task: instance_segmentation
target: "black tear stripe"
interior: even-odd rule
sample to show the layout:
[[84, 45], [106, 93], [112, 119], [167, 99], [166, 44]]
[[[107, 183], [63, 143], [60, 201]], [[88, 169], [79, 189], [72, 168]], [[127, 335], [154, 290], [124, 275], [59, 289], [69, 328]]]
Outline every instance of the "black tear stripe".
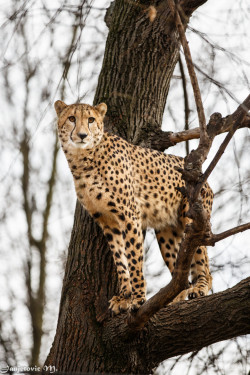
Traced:
[[[76, 127], [76, 122], [75, 120], [75, 124], [73, 129], [70, 134], [70, 138], [73, 143], [72, 135]], [[73, 115], [71, 116], [75, 116], [76, 114], [76, 108], [74, 108]]]
[[70, 138], [73, 143], [72, 135], [76, 127], [76, 121], [73, 129], [71, 133], [70, 134]]

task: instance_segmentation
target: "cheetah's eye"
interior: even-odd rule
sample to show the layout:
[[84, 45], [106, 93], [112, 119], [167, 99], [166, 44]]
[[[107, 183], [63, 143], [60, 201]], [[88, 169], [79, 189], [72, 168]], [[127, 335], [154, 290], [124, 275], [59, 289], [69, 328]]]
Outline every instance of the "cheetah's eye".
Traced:
[[76, 120], [75, 116], [71, 116], [68, 118], [70, 122], [74, 122], [75, 124]]
[[88, 121], [89, 123], [93, 123], [95, 120], [95, 118], [93, 117], [89, 117]]

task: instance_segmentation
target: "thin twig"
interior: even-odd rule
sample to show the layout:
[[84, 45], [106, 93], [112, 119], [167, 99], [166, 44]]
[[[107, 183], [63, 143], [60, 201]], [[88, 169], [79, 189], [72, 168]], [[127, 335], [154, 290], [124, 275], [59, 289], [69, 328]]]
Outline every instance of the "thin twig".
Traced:
[[[179, 64], [181, 76], [182, 83], [183, 89], [184, 103], [185, 121], [185, 131], [188, 131], [189, 129], [189, 115], [190, 111], [188, 98], [187, 87], [187, 83], [184, 69], [182, 61], [181, 56], [179, 56]], [[186, 153], [188, 156], [189, 152], [189, 144], [188, 140], [185, 142], [186, 146]]]
[[235, 131], [230, 131], [227, 135], [222, 143], [219, 148], [215, 156], [203, 175], [202, 179], [202, 183], [204, 183], [208, 178], [215, 167], [222, 156], [225, 150], [229, 143], [232, 138]]
[[218, 242], [228, 237], [239, 233], [250, 229], [250, 221], [249, 223], [243, 224], [218, 234], [214, 234], [209, 238], [205, 241], [205, 244], [209, 246], [214, 246], [216, 242]]
[[202, 185], [206, 181], [217, 164], [224, 152], [226, 148], [233, 136], [235, 132], [241, 125], [248, 112], [250, 109], [250, 94], [231, 116], [229, 116], [228, 120], [229, 132], [220, 146], [215, 156], [206, 170], [203, 175], [201, 183]]
[[185, 34], [185, 31], [180, 17], [179, 12], [175, 5], [173, 0], [168, 0], [168, 4], [170, 9], [172, 13], [175, 18], [176, 27], [179, 33], [180, 38], [183, 48], [187, 66], [193, 90], [199, 120], [200, 132], [200, 139], [202, 143], [206, 141], [207, 136], [206, 131], [206, 122], [204, 110], [202, 102], [201, 95], [198, 82], [194, 68], [192, 60], [191, 54]]

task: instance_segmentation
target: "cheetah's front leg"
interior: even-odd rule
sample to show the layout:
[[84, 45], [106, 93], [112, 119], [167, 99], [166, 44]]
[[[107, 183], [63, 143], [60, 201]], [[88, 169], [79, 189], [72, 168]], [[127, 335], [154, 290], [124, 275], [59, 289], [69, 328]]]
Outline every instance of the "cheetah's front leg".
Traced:
[[143, 236], [140, 222], [137, 218], [133, 217], [131, 222], [128, 222], [126, 228], [126, 236], [125, 240], [126, 250], [128, 262], [130, 273], [130, 277], [132, 285], [132, 302], [131, 309], [134, 311], [138, 310], [141, 305], [146, 301], [146, 283], [144, 279], [143, 270]]
[[127, 257], [125, 253], [125, 247], [124, 240], [125, 232], [120, 230], [117, 226], [111, 227], [106, 225], [103, 229], [105, 235], [108, 241], [110, 248], [112, 252], [114, 261], [117, 269], [119, 284], [120, 288], [120, 292], [119, 296], [114, 296], [109, 302], [109, 307], [114, 314], [118, 314], [129, 309], [131, 305], [131, 301], [132, 287], [130, 281], [130, 276], [128, 266], [128, 262]]

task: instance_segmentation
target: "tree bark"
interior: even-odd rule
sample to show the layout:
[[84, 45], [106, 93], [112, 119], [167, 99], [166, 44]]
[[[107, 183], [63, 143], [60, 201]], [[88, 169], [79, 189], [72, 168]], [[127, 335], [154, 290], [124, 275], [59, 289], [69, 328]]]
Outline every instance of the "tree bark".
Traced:
[[[142, 331], [134, 332], [128, 327], [125, 314], [110, 318], [108, 308], [108, 300], [119, 291], [116, 271], [109, 248], [101, 230], [77, 202], [62, 291], [57, 330], [53, 344], [45, 364], [55, 366], [59, 371], [78, 372], [141, 373], [146, 374], [152, 372], [153, 367], [165, 359], [178, 354], [182, 354], [223, 339], [249, 332], [249, 322], [246, 315], [246, 308], [249, 298], [249, 284], [236, 292], [232, 291], [221, 300], [219, 295], [207, 297], [194, 302], [186, 302], [168, 307], [156, 315]], [[150, 21], [148, 13], [149, 2], [145, 0], [139, 2], [116, 0], [109, 21], [109, 30], [102, 70], [100, 74], [94, 104], [103, 101], [109, 106], [105, 125], [108, 130], [114, 132], [135, 144], [150, 145], [150, 135], [159, 132], [171, 77], [179, 55], [179, 41], [170, 10], [164, 1], [157, 1], [157, 15], [154, 21]], [[181, 1], [182, 8], [186, 16], [182, 22], [187, 22], [193, 11], [206, 1]], [[207, 326], [209, 331], [205, 338], [200, 329]], [[206, 320], [202, 313], [206, 309]], [[220, 313], [216, 313], [215, 303]], [[225, 328], [220, 330], [220, 325]]]
[[140, 342], [140, 352], [144, 361], [138, 373], [148, 373], [163, 360], [192, 351], [197, 351], [208, 345], [237, 336], [250, 333], [250, 320], [249, 316], [250, 298], [250, 277], [239, 283], [231, 289], [192, 301], [185, 301], [170, 305], [164, 308], [153, 317], [145, 328], [137, 333], [130, 329], [123, 315], [108, 321], [103, 334], [104, 341], [112, 342], [113, 350], [119, 351], [121, 347], [121, 341], [127, 340], [130, 346], [133, 346], [133, 342]]
[[102, 69], [99, 78], [94, 104], [103, 101], [108, 105], [107, 126], [109, 130], [136, 144], [147, 143], [148, 131], [160, 128], [170, 82], [179, 54], [179, 41], [177, 37], [177, 32], [173, 26], [171, 13], [168, 7], [161, 2], [154, 22], [150, 22], [148, 15], [148, 5], [146, 1], [136, 2], [117, 0], [114, 6], [112, 19], [109, 25], [110, 30], [107, 40]]

